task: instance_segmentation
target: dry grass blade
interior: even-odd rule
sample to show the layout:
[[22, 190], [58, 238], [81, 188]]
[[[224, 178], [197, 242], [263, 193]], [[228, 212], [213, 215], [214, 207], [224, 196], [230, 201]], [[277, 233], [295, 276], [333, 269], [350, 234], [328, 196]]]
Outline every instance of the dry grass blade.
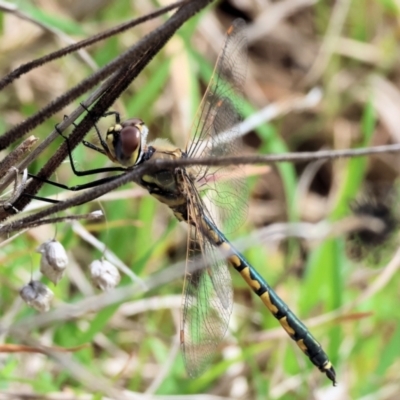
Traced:
[[[0, 175], [3, 176], [11, 167], [15, 167], [21, 160], [24, 157], [30, 152], [38, 140], [38, 138], [32, 135], [26, 139], [6, 156], [4, 158], [0, 163]], [[7, 182], [3, 182], [4, 176], [0, 185], [0, 191], [4, 190], [3, 184], [7, 184]], [[21, 169], [22, 171], [25, 167]]]

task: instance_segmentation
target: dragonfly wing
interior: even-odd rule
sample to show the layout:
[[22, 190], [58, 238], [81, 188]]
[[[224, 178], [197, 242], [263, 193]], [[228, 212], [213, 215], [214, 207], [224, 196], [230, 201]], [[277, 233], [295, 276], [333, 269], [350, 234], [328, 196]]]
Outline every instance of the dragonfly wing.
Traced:
[[[231, 165], [229, 166], [209, 168], [206, 177], [200, 179], [198, 183], [199, 189], [204, 192], [206, 197], [211, 204], [215, 206], [215, 214], [213, 218], [216, 222], [221, 221], [216, 226], [223, 226], [224, 232], [228, 233], [236, 230], [247, 217], [248, 205], [248, 190], [242, 167], [238, 165]], [[213, 138], [213, 145], [208, 154], [203, 155], [208, 157], [210, 156], [219, 158], [228, 155], [237, 155], [243, 150], [241, 139], [235, 136], [239, 119], [234, 104], [227, 96], [219, 105], [220, 110], [214, 118], [215, 131], [220, 133]], [[213, 207], [208, 207], [209, 211], [213, 214]], [[232, 120], [236, 124], [231, 126]]]
[[[243, 91], [247, 61], [246, 37], [244, 33], [245, 22], [239, 19], [234, 21], [233, 25], [229, 28], [226, 42], [218, 58], [214, 72], [195, 118], [192, 128], [192, 140], [187, 152], [189, 158], [212, 157], [220, 157], [239, 154], [243, 151], [238, 124], [241, 119], [239, 112], [240, 108], [240, 98]], [[241, 168], [236, 165], [212, 169], [206, 166], [193, 167], [193, 173], [200, 189], [205, 191], [208, 198], [216, 206], [219, 217], [225, 225], [225, 231], [232, 231], [239, 227], [246, 217], [247, 213], [247, 188]]]
[[227, 263], [219, 256], [218, 251], [200, 231], [196, 226], [191, 226], [191, 235], [188, 252], [188, 271], [185, 280], [182, 302], [181, 343], [186, 370], [189, 376], [196, 377], [202, 374], [209, 364], [226, 332], [228, 326], [233, 304], [233, 298], [231, 278]]

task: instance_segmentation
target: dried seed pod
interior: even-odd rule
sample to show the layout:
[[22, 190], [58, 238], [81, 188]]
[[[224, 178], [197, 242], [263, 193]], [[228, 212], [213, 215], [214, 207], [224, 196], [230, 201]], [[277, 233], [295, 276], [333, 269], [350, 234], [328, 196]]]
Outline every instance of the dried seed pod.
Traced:
[[37, 251], [42, 254], [40, 265], [40, 272], [47, 277], [55, 284], [62, 278], [63, 274], [68, 263], [68, 258], [65, 250], [61, 243], [55, 240], [49, 240], [37, 247]]
[[91, 278], [94, 284], [103, 291], [107, 291], [117, 286], [120, 281], [120, 275], [118, 269], [112, 264], [106, 260], [102, 259], [103, 260], [96, 260], [91, 263], [89, 267]]
[[89, 215], [92, 217], [96, 218], [100, 218], [104, 217], [104, 214], [102, 210], [94, 210], [96, 211], [92, 211]]
[[53, 292], [44, 284], [39, 281], [30, 281], [27, 285], [23, 286], [23, 287], [20, 291], [20, 295], [27, 305], [41, 312], [47, 312], [50, 308], [50, 304], [54, 296]]

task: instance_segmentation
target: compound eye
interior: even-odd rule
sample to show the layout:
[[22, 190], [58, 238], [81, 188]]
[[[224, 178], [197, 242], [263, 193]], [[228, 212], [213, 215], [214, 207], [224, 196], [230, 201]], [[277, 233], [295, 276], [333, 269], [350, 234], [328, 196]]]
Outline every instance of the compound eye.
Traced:
[[126, 126], [121, 130], [119, 135], [120, 141], [120, 149], [124, 156], [125, 157], [130, 157], [139, 149], [141, 142], [141, 133], [138, 127], [130, 125], [132, 126]]

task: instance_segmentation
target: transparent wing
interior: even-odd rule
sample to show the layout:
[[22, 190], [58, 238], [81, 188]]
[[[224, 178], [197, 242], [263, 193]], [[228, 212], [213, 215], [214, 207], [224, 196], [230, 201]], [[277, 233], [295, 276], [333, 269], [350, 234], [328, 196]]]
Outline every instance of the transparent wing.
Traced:
[[[238, 130], [240, 104], [232, 99], [239, 99], [243, 91], [247, 61], [246, 37], [244, 32], [245, 22], [239, 19], [234, 21], [233, 25], [228, 30], [225, 44], [218, 58], [214, 72], [195, 118], [192, 128], [192, 140], [187, 149], [188, 157], [219, 157], [239, 154], [243, 149]], [[247, 216], [247, 188], [242, 170], [239, 166], [233, 166], [213, 168], [205, 166], [193, 167], [195, 180], [198, 184], [199, 189], [203, 191], [210, 201], [216, 206], [218, 215], [224, 225], [225, 231], [232, 231], [238, 228]]]
[[[207, 212], [202, 208], [200, 196], [194, 191], [193, 201], [189, 201], [188, 210], [193, 225], [189, 225], [190, 235], [188, 249], [188, 272], [185, 279], [182, 302], [181, 343], [186, 370], [189, 376], [196, 377], [202, 374], [216, 353], [216, 349], [226, 333], [233, 305], [233, 297], [231, 277], [228, 268], [227, 262], [219, 257], [218, 250], [202, 231], [200, 218], [203, 212]], [[196, 270], [194, 263], [201, 263], [201, 268]]]

